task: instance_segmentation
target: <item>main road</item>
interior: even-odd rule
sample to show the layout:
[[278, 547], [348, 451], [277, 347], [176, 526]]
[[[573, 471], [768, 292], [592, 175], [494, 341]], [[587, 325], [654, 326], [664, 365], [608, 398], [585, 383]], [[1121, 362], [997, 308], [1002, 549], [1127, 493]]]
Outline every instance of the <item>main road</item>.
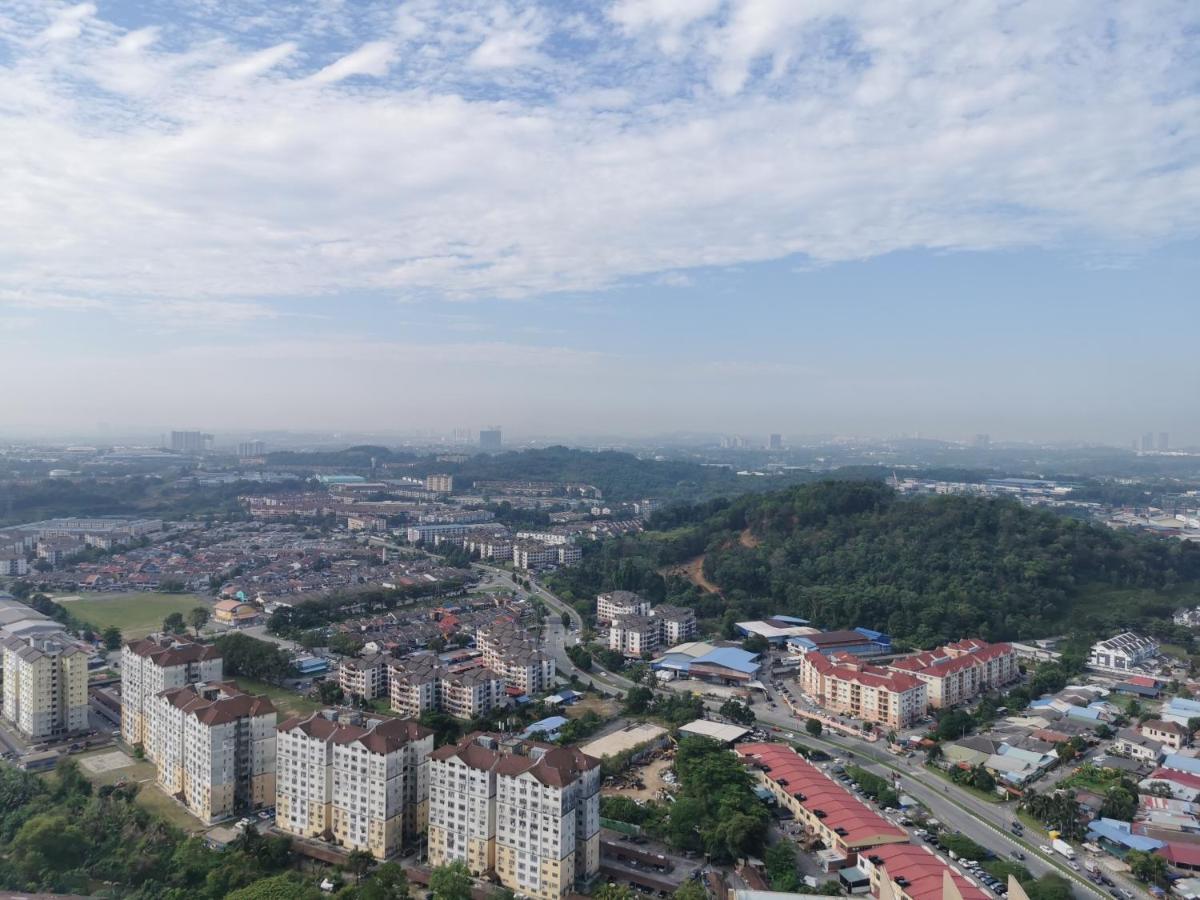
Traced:
[[[904, 757], [896, 757], [868, 742], [846, 737], [825, 735], [817, 739], [803, 732], [797, 739], [836, 754], [855, 757], [865, 767], [898, 781], [899, 789], [920, 802], [945, 826], [958, 831], [1004, 858], [1013, 860], [1013, 851], [1025, 854], [1022, 863], [1036, 876], [1051, 873], [1067, 878], [1079, 895], [1108, 900], [1108, 895], [1065, 863], [1057, 854], [1041, 852], [1037, 843], [1014, 836], [1008, 828], [1014, 814], [1012, 806], [988, 803]], [[566, 654], [567, 643], [577, 643], [583, 620], [577, 611], [531, 578], [531, 593], [560, 615], [565, 613], [572, 627], [568, 629], [559, 622], [549, 622], [546, 628], [546, 642], [560, 670], [590, 683], [598, 690], [611, 695], [628, 691], [634, 683], [593, 663], [592, 671], [579, 670]], [[757, 721], [790, 732], [801, 731], [806, 720], [774, 710], [756, 709]], [[512, 587], [511, 572], [481, 565], [481, 569]], [[1118, 878], [1119, 885], [1129, 891], [1140, 889], [1140, 885], [1128, 878]], [[705, 699], [705, 706], [714, 712], [720, 705], [719, 701]]]

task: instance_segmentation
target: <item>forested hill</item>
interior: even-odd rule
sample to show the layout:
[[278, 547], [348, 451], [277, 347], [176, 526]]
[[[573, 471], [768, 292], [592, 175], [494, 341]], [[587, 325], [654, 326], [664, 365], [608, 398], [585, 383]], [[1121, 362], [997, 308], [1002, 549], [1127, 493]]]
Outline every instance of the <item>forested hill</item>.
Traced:
[[[885, 631], [898, 640], [921, 646], [969, 635], [1003, 640], [1080, 629], [1102, 630], [1168, 620], [1175, 605], [1200, 601], [1200, 547], [1119, 533], [1009, 501], [951, 496], [902, 499], [883, 484], [839, 480], [668, 511], [653, 522], [659, 527], [633, 542], [594, 553], [564, 587], [577, 596], [585, 586], [640, 588], [654, 597], [692, 604], [702, 617], [725, 621], [775, 612], [802, 616], [825, 628], [861, 625]], [[678, 577], [661, 578], [657, 569], [704, 551], [703, 575], [720, 588], [721, 595], [704, 594]]]

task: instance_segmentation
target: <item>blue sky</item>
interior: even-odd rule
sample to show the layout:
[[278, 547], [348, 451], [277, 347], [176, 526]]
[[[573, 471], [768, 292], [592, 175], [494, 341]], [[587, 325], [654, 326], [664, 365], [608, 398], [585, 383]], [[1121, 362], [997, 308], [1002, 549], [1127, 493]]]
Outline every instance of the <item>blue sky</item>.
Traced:
[[52, 3], [0, 0], [0, 367], [5, 383], [38, 385], [13, 397], [6, 412], [12, 428], [73, 431], [97, 421], [161, 428], [447, 428], [502, 421], [512, 434], [653, 433], [674, 430], [824, 432], [1126, 441], [1148, 429], [1197, 442], [1197, 212], [1200, 208], [1200, 7], [1186, 2], [833, 3], [786, 0], [602, 0], [581, 4], [449, 1]]

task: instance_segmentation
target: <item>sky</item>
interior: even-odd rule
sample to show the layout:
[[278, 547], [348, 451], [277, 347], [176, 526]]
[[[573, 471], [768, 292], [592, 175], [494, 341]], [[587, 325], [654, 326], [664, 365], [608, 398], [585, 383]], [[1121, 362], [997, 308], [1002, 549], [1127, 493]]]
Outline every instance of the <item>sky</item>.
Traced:
[[100, 422], [149, 428], [434, 430], [502, 424], [507, 434], [822, 433], [1106, 441], [1124, 446], [1145, 431], [1170, 431], [1175, 444], [1200, 440], [1200, 5], [1190, 0], [910, 0], [582, 0], [578, 3], [490, 0], [173, 0], [72, 3], [0, 0], [0, 379], [8, 386], [0, 430], [78, 433]]

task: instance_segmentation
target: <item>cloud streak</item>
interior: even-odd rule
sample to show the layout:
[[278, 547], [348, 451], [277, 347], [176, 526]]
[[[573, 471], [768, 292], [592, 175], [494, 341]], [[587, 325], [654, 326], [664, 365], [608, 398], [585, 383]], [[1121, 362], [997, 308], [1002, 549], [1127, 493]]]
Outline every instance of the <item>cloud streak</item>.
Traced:
[[203, 27], [190, 28], [182, 6], [163, 5], [160, 17], [127, 30], [106, 21], [104, 7], [14, 5], [0, 71], [0, 289], [30, 305], [69, 296], [141, 315], [155, 299], [168, 308], [181, 298], [250, 306], [245, 317], [293, 298], [368, 290], [392, 297], [504, 298], [598, 289], [648, 275], [683, 284], [684, 270], [801, 255], [813, 262], [859, 259], [908, 248], [984, 249], [1097, 240], [1121, 249], [1195, 234], [1200, 203], [1200, 101], [1194, 83], [1196, 6], [1185, 2], [1016, 2], [998, 7], [926, 0], [901, 8], [888, 2], [797, 3], [786, 0], [618, 0], [582, 14], [549, 2], [534, 7], [414, 0], [395, 14], [389, 5], [365, 3], [320, 22], [268, 5], [210, 3]]

